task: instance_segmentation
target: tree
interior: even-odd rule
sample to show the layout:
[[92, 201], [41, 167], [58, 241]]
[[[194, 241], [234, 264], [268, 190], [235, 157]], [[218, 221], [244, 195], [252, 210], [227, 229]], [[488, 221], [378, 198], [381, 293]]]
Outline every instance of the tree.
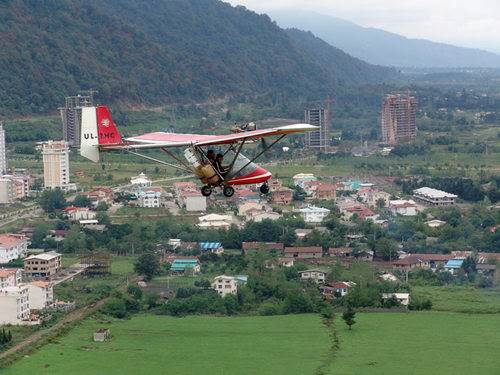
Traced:
[[469, 276], [475, 273], [476, 271], [476, 262], [474, 258], [470, 256], [469, 256], [463, 261], [462, 266], [461, 266], [465, 273]]
[[140, 256], [137, 260], [134, 265], [134, 269], [137, 274], [143, 275], [146, 281], [150, 280], [156, 275], [160, 274], [160, 265], [158, 257], [151, 253], [145, 253]]
[[352, 325], [356, 324], [355, 323], [354, 317], [355, 319], [355, 312], [350, 304], [349, 304], [343, 314], [342, 317], [346, 324], [349, 326], [349, 330], [351, 330]]
[[45, 190], [42, 194], [39, 199], [39, 203], [43, 210], [49, 213], [55, 212], [57, 210], [61, 209], [65, 207], [66, 203], [63, 192], [59, 188], [51, 190]]
[[71, 226], [66, 235], [64, 240], [63, 247], [65, 252], [70, 252], [77, 253], [82, 251], [87, 248], [85, 234], [80, 230], [79, 226], [75, 224]]
[[91, 203], [90, 199], [87, 196], [83, 195], [77, 195], [74, 200], [73, 203], [74, 206], [79, 207], [90, 207]]
[[377, 256], [382, 258], [385, 260], [397, 259], [397, 246], [395, 242], [394, 241], [387, 238], [380, 238], [376, 243], [374, 248]]

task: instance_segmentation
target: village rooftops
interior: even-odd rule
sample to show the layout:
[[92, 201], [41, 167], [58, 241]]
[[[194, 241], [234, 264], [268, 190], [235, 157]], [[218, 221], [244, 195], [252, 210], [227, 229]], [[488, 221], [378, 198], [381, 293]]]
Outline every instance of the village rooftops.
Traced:
[[0, 278], [6, 278], [17, 274], [20, 270], [21, 269], [13, 268], [0, 268]]
[[24, 235], [12, 234], [0, 234], [0, 247], [11, 247], [19, 245], [26, 241], [26, 237]]

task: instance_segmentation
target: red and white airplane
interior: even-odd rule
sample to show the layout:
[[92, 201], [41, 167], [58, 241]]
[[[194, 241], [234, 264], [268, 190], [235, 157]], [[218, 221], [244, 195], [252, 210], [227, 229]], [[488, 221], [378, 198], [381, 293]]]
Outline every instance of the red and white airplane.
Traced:
[[[295, 124], [266, 129], [260, 129], [223, 135], [181, 134], [164, 132], [154, 132], [123, 139], [120, 134], [106, 106], [82, 107], [82, 119], [80, 153], [84, 157], [94, 162], [99, 162], [100, 152], [125, 152], [192, 173], [202, 181], [204, 185], [201, 189], [203, 196], [209, 196], [215, 187], [221, 187], [225, 196], [229, 197], [234, 194], [233, 185], [257, 184], [262, 183], [260, 190], [264, 195], [270, 191], [267, 182], [272, 176], [270, 172], [254, 163], [257, 158], [288, 134], [317, 130], [317, 127], [307, 124]], [[275, 140], [250, 160], [240, 153], [244, 145], [256, 140], [277, 135]], [[139, 153], [143, 149], [161, 149], [179, 164], [173, 164]], [[220, 162], [215, 162], [213, 150], [209, 151], [210, 146], [224, 147], [223, 156], [227, 164], [221, 168]], [[175, 147], [184, 147], [184, 159], [168, 150]]]

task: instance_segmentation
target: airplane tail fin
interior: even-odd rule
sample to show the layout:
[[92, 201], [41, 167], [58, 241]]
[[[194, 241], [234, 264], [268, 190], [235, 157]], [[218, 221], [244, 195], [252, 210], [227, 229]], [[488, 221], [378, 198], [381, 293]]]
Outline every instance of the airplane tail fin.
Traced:
[[123, 144], [123, 142], [116, 126], [106, 106], [98, 106], [96, 107], [82, 107], [82, 114], [81, 135], [80, 154], [84, 157], [94, 162], [99, 162], [99, 145]]

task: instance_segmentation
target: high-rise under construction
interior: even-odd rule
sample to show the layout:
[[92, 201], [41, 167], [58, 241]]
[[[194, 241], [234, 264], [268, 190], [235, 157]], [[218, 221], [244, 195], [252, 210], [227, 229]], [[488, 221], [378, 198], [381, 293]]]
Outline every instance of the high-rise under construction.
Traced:
[[381, 125], [382, 139], [384, 143], [392, 145], [402, 142], [408, 142], [414, 140], [416, 137], [416, 120], [417, 100], [408, 94], [404, 95], [396, 94], [398, 95], [388, 95], [384, 98], [382, 106]]
[[305, 123], [306, 123], [320, 127], [317, 131], [307, 132], [305, 136], [305, 147], [311, 149], [317, 149], [323, 152], [327, 151], [330, 145], [330, 137], [331, 115], [330, 103], [333, 101], [327, 99], [323, 106], [313, 109], [309, 109], [305, 110]]
[[61, 107], [60, 110], [63, 126], [63, 139], [68, 142], [70, 146], [79, 147], [80, 143], [81, 113], [81, 107], [89, 107], [94, 105], [93, 95], [96, 91], [90, 90], [89, 91], [75, 96], [66, 97], [65, 102], [65, 107]]

